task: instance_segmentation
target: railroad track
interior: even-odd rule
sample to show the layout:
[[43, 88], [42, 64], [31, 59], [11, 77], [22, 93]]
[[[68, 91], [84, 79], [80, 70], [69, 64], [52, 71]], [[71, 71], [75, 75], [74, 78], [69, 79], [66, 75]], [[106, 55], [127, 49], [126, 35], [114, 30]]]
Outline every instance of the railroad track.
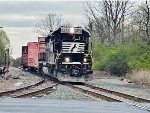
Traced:
[[[138, 97], [126, 94], [123, 93], [110, 90], [99, 87], [98, 87], [91, 85], [83, 83], [79, 85], [74, 85], [70, 83], [59, 82], [58, 80], [51, 78], [50, 78], [47, 76], [45, 76], [48, 81], [54, 81], [52, 82], [56, 84], [53, 84], [47, 87], [39, 89], [34, 91], [32, 88], [31, 91], [27, 93], [17, 94], [19, 95], [13, 95], [13, 98], [21, 98], [37, 96], [38, 95], [44, 93], [44, 94], [52, 90], [53, 88], [54, 87], [58, 85], [58, 84], [65, 85], [66, 85], [72, 88], [80, 91], [87, 94], [92, 96], [98, 99], [102, 99], [112, 102], [124, 102], [131, 105], [132, 106], [134, 106], [145, 110], [149, 112], [150, 112], [150, 108], [148, 108], [138, 103], [141, 102], [146, 103], [150, 103], [150, 100], [145, 99]], [[137, 103], [132, 103], [134, 102], [139, 102]]]
[[[150, 100], [146, 99], [131, 95], [120, 92], [114, 91], [115, 90], [110, 90], [105, 88], [93, 86], [94, 85], [84, 84], [84, 86], [94, 89], [100, 91], [107, 93], [112, 94], [116, 96], [118, 96], [131, 101], [143, 103], [150, 103]], [[124, 101], [123, 99], [122, 101]]]
[[84, 83], [80, 85], [74, 85], [70, 83], [67, 83], [66, 85], [73, 88], [74, 89], [81, 91], [84, 93], [85, 93], [94, 97], [103, 99], [108, 101], [115, 102], [133, 102], [146, 103], [150, 103], [150, 100], [134, 96], [119, 92], [111, 90], [106, 89], [104, 88], [98, 87]]
[[81, 84], [79, 85], [74, 85], [70, 83], [66, 83], [68, 84], [64, 84], [72, 88], [82, 92], [89, 95], [99, 99], [99, 98], [102, 99], [112, 102], [122, 102], [132, 105], [130, 106], [134, 106], [136, 107], [147, 111], [150, 112], [150, 108], [148, 108], [138, 103], [150, 103], [150, 100], [141, 98], [139, 97], [134, 96], [126, 94], [119, 92], [106, 89], [98, 87], [95, 87], [95, 86], [83, 83], [81, 86]]
[[38, 96], [40, 94], [45, 94], [52, 90], [53, 90], [54, 87], [57, 86], [57, 83], [53, 83], [48, 80], [41, 79], [41, 80], [34, 84], [30, 85], [20, 88], [17, 89], [4, 92], [2, 92], [1, 91], [0, 96], [6, 96], [16, 98], [25, 98], [29, 97]]
[[9, 96], [11, 94], [25, 90], [29, 89], [29, 88], [37, 86], [41, 84], [46, 80], [42, 79], [41, 80], [33, 84], [25, 86], [25, 87], [18, 88], [16, 89], [3, 92], [0, 92], [0, 97], [5, 96]]
[[79, 85], [72, 85], [74, 84], [66, 83], [68, 84], [64, 84], [74, 89], [82, 92], [86, 94], [94, 97], [98, 99], [101, 99], [112, 102], [122, 102], [120, 100], [110, 97], [112, 96], [105, 95], [97, 90], [91, 88], [84, 85], [85, 84]]
[[80, 91], [87, 94], [99, 99], [103, 99], [111, 102], [124, 102], [128, 103], [131, 102], [146, 103], [150, 103], [150, 100], [146, 99], [131, 95], [120, 92], [115, 91], [107, 89], [101, 87], [97, 87], [89, 84], [84, 83], [80, 83], [80, 85], [74, 85], [71, 83], [67, 83], [59, 82], [58, 80], [51, 78], [49, 79], [59, 84], [66, 85], [72, 88]]
[[50, 93], [48, 92], [54, 90], [54, 86], [55, 88], [58, 84], [55, 83], [50, 85], [47, 86], [47, 85], [44, 87], [39, 88], [35, 87], [37, 88], [32, 88], [26, 91], [22, 92], [18, 94], [17, 92], [17, 94], [13, 94], [12, 97], [15, 98], [26, 98], [38, 96], [41, 94], [43, 95], [44, 94]]

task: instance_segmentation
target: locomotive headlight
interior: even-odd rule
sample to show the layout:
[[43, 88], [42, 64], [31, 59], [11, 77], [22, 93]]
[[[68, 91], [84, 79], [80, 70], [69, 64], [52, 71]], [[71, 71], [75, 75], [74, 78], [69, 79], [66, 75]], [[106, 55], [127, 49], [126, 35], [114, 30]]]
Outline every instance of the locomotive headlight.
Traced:
[[87, 62], [87, 60], [88, 59], [84, 58], [84, 62]]
[[69, 32], [72, 34], [75, 33], [75, 29], [72, 27], [71, 27]]
[[65, 62], [70, 62], [70, 58], [68, 57], [66, 57], [65, 60]]

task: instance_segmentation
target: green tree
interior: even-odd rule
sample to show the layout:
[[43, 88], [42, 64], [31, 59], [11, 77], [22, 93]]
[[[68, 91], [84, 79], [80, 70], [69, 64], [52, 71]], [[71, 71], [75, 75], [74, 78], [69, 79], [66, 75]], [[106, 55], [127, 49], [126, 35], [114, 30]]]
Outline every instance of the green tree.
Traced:
[[18, 58], [14, 59], [13, 60], [12, 65], [13, 67], [17, 67], [21, 66], [21, 57]]
[[2, 65], [4, 60], [4, 52], [8, 45], [10, 45], [10, 42], [8, 37], [5, 31], [1, 30], [0, 31], [0, 65]]

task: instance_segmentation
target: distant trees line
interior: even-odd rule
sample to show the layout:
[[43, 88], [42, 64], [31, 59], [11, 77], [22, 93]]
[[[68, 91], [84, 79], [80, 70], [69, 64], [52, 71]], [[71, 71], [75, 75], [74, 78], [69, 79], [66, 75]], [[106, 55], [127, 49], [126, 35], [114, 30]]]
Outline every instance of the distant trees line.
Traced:
[[101, 1], [91, 2], [89, 1], [85, 2], [85, 8], [86, 16], [88, 20], [88, 23], [86, 27], [89, 32], [91, 33], [93, 42], [97, 44], [106, 44], [113, 45], [119, 43], [123, 44], [130, 43], [134, 43], [145, 44], [150, 45], [150, 1], [148, 4], [148, 1], [137, 3], [134, 1], [130, 1], [118, 0], [114, 1], [108, 0], [103, 0], [105, 1]]

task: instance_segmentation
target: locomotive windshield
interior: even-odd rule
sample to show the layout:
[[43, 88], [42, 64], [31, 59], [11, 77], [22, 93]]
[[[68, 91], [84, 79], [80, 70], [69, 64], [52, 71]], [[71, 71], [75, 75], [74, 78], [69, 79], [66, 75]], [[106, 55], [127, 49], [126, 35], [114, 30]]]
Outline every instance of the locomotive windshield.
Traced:
[[89, 43], [88, 42], [88, 37], [86, 37], [82, 35], [78, 34], [73, 35], [67, 34], [65, 34], [61, 36], [63, 42], [64, 41], [65, 42], [66, 41], [79, 42]]
[[[47, 37], [46, 40], [47, 43], [53, 43], [53, 46], [55, 50], [58, 50], [58, 52], [62, 51], [66, 53], [79, 53], [84, 52], [82, 53], [86, 52], [86, 53], [88, 52], [89, 38], [90, 37], [89, 33], [84, 30], [83, 29], [78, 27], [73, 27], [75, 28], [60, 28], [52, 33], [52, 34]], [[74, 48], [72, 52], [72, 50], [73, 46]]]

